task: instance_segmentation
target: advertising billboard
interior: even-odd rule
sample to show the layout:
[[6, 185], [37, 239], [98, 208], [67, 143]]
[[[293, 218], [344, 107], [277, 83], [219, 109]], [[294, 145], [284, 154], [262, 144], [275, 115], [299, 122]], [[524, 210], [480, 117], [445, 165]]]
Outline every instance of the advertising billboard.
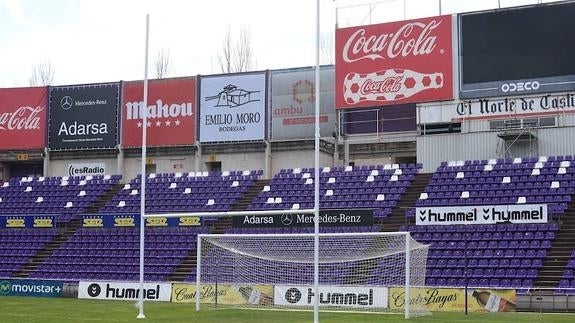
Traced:
[[64, 284], [60, 281], [39, 280], [21, 279], [4, 279], [0, 281], [0, 296], [16, 296], [39, 297], [61, 297]]
[[[315, 68], [293, 70], [277, 70], [271, 72], [271, 135], [273, 140], [308, 139], [313, 139], [315, 132]], [[336, 125], [336, 115], [334, 105], [334, 80], [335, 76], [333, 66], [320, 67], [320, 137], [331, 137]]]
[[[175, 79], [152, 80], [148, 82], [147, 120], [147, 146], [164, 146], [191, 145], [195, 144], [196, 84], [196, 78], [181, 78]], [[142, 141], [143, 113], [143, 80], [123, 83], [122, 100], [122, 146], [127, 147], [141, 147]]]
[[516, 204], [514, 205], [493, 205], [471, 206], [444, 207], [440, 206], [428, 207], [416, 207], [416, 225], [445, 225], [468, 224], [526, 223], [547, 223], [548, 219], [547, 204]]
[[200, 142], [218, 142], [264, 140], [266, 129], [266, 109], [267, 105], [266, 86], [266, 73], [251, 73], [247, 74], [236, 74], [200, 77], [200, 103], [199, 134]]
[[353, 108], [443, 100], [453, 99], [452, 19], [450, 15], [364, 26], [336, 29], [336, 108]]
[[48, 147], [53, 150], [113, 148], [118, 144], [118, 110], [120, 93], [119, 92], [120, 87], [119, 83], [100, 84], [80, 85], [53, 87], [49, 87], [49, 118]]
[[572, 18], [575, 14], [575, 3], [568, 3], [553, 4], [465, 14], [459, 15], [460, 37], [460, 98], [479, 98], [565, 91], [575, 90], [575, 62], [571, 54], [575, 49], [575, 44], [570, 40], [575, 39], [575, 30], [571, 28]]
[[0, 150], [25, 149], [41, 149], [45, 146], [46, 120], [47, 91], [45, 87], [32, 87], [30, 88], [12, 88], [0, 89], [0, 136], [10, 140], [0, 140]]
[[[232, 225], [235, 227], [314, 227], [314, 214], [286, 214], [264, 215], [249, 215], [233, 217]], [[355, 210], [321, 210], [319, 217], [321, 226], [369, 226], [373, 225], [373, 210], [369, 209], [357, 209]]]
[[[89, 299], [112, 300], [139, 300], [141, 289], [139, 283], [123, 282], [92, 282], [80, 281], [78, 289], [78, 298]], [[169, 302], [170, 300], [172, 291], [171, 284], [167, 283], [143, 283], [143, 299], [150, 301], [162, 301]]]

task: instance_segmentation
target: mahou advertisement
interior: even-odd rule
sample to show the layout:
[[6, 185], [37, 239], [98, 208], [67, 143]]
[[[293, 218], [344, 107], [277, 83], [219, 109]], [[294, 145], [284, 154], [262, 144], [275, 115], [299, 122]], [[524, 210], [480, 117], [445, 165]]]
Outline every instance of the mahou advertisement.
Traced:
[[[195, 141], [196, 82], [195, 78], [155, 80], [149, 82], [148, 86], [147, 119], [147, 145], [152, 146], [192, 145]], [[122, 107], [123, 147], [140, 147], [142, 143], [143, 115], [143, 81], [124, 82]]]
[[451, 16], [442, 16], [374, 25], [336, 29], [336, 108], [352, 108], [410, 103], [451, 99], [453, 95], [452, 74], [452, 25]]
[[47, 91], [45, 87], [33, 87], [31, 88], [10, 88], [0, 89], [0, 137], [4, 139], [0, 141], [0, 150], [23, 149], [40, 149], [45, 146], [46, 120], [46, 113]]

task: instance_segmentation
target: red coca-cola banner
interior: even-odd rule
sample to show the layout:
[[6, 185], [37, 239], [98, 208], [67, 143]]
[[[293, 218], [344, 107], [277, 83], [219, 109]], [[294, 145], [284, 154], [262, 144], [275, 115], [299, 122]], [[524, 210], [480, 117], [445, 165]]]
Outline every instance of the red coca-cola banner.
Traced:
[[47, 89], [44, 87], [34, 87], [30, 88], [8, 88], [0, 89], [0, 150], [25, 149], [41, 149], [45, 146], [46, 128], [46, 115]]
[[[163, 146], [186, 145], [194, 144], [195, 140], [196, 86], [196, 78], [179, 79], [151, 80], [148, 84], [147, 146]], [[143, 114], [143, 81], [138, 81], [124, 83], [123, 91], [122, 112], [123, 147], [141, 147], [142, 140]]]
[[451, 16], [440, 16], [435, 17], [374, 25], [336, 29], [336, 108], [352, 108], [453, 99], [452, 72], [452, 27]]

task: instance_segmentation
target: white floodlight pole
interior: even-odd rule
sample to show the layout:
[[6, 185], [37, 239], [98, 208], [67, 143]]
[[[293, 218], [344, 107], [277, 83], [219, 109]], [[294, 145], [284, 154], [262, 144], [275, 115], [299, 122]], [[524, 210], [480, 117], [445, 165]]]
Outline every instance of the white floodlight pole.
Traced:
[[314, 169], [315, 167], [314, 178], [314, 258], [314, 323], [319, 323], [319, 211], [320, 207], [319, 194], [320, 190], [319, 189], [319, 154], [320, 132], [319, 122], [320, 120], [320, 68], [319, 58], [320, 38], [320, 0], [316, 0], [316, 34], [315, 73], [315, 130], [314, 153]]
[[140, 290], [138, 303], [139, 311], [137, 318], [145, 318], [144, 309], [144, 257], [145, 217], [144, 219], [145, 211], [146, 176], [146, 157], [147, 135], [147, 110], [148, 88], [148, 51], [149, 29], [149, 14], [146, 14], [146, 21], [145, 44], [145, 64], [144, 73], [143, 96], [143, 105], [140, 111], [143, 120], [142, 131], [141, 165], [141, 176], [140, 199], [140, 228], [139, 275]]

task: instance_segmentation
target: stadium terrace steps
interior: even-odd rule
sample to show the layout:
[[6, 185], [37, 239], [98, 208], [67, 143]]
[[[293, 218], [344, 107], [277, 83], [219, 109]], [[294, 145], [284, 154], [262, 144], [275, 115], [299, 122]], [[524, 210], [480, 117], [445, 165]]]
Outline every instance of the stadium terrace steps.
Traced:
[[124, 185], [124, 184], [120, 183], [116, 183], [107, 190], [104, 194], [100, 196], [87, 208], [87, 212], [85, 212], [89, 214], [92, 213], [98, 213], [99, 210], [103, 207], [121, 190]]
[[566, 268], [572, 252], [575, 248], [575, 199], [569, 205], [564, 215], [561, 219], [562, 223], [550, 248], [546, 257], [543, 262], [543, 266], [537, 278], [534, 282], [535, 286], [542, 287], [558, 287], [561, 279]]
[[181, 282], [185, 281], [185, 279], [191, 275], [195, 276], [196, 267], [197, 259], [197, 252], [196, 248], [192, 248], [189, 252], [185, 259], [174, 269], [173, 273], [168, 276], [168, 281]]
[[416, 202], [420, 195], [425, 189], [433, 175], [433, 173], [418, 173], [411, 184], [407, 189], [391, 212], [389, 216], [381, 221], [382, 227], [381, 232], [394, 232], [399, 231], [399, 228], [403, 225], [408, 224], [409, 219], [406, 215], [406, 210], [414, 207]]
[[246, 211], [250, 205], [263, 189], [263, 188], [271, 182], [271, 179], [260, 179], [255, 181], [254, 185], [249, 188], [244, 194], [242, 198], [237, 201], [231, 208], [231, 211]]

